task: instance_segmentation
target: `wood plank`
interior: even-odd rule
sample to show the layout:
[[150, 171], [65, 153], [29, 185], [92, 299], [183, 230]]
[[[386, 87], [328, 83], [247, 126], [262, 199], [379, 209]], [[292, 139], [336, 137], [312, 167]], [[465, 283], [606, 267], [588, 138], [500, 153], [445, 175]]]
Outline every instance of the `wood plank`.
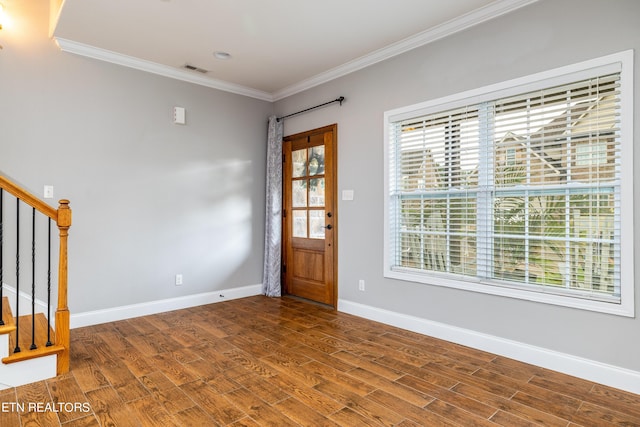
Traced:
[[101, 388], [103, 387], [110, 386], [110, 384], [98, 366], [94, 364], [87, 364], [89, 365], [78, 368], [72, 369], [71, 373], [74, 377], [78, 385], [81, 389], [83, 393]]
[[152, 358], [153, 361], [156, 367], [166, 375], [172, 382], [178, 386], [197, 380], [199, 377], [185, 366], [178, 363], [170, 355], [164, 354], [158, 354]]
[[90, 409], [86, 397], [72, 375], [67, 375], [54, 378], [46, 381], [53, 403], [60, 405], [60, 409], [57, 413], [59, 419], [62, 424], [76, 419], [85, 417]]
[[266, 381], [261, 377], [252, 373], [248, 373], [244, 376], [235, 378], [235, 381], [242, 385], [244, 388], [263, 401], [271, 405], [283, 400], [288, 399], [290, 395], [271, 381]]
[[483, 388], [479, 388], [473, 385], [459, 384], [453, 390], [468, 397], [475, 399], [489, 406], [492, 406], [503, 411], [537, 424], [549, 426], [565, 427], [568, 423], [568, 420], [564, 420], [550, 413], [530, 407], [500, 396], [493, 394], [489, 391]]
[[186, 393], [172, 383], [165, 375], [158, 371], [140, 378], [142, 383], [149, 391], [155, 400], [164, 407], [169, 414], [175, 414], [195, 406], [195, 404]]
[[282, 427], [291, 426], [291, 427], [298, 426], [298, 424], [247, 390], [243, 388], [232, 391], [226, 395], [231, 402], [238, 408], [255, 420], [260, 420], [260, 424], [270, 425]]
[[327, 381], [315, 387], [316, 390], [320, 391], [333, 398], [346, 407], [348, 407], [369, 419], [375, 420], [382, 425], [396, 425], [404, 419], [404, 416], [388, 407], [380, 404], [343, 387], [343, 385], [332, 381]]
[[[196, 427], [211, 426], [215, 425], [215, 421], [199, 406], [195, 406], [188, 409], [182, 411], [174, 415], [174, 419], [184, 427]], [[256, 423], [255, 426], [259, 426]]]
[[421, 425], [448, 426], [459, 425], [451, 421], [447, 420], [445, 417], [412, 404], [398, 397], [383, 391], [377, 390], [368, 397], [379, 404], [392, 410], [410, 420]]
[[155, 427], [159, 426], [168, 427], [180, 427], [180, 425], [167, 411], [161, 402], [158, 401], [151, 396], [149, 396], [130, 402], [126, 406], [133, 412], [137, 413], [142, 427]]
[[349, 408], [344, 408], [329, 417], [340, 425], [345, 426], [351, 426], [374, 427], [379, 427], [380, 423], [376, 420], [369, 419], [366, 417], [356, 412]]
[[[0, 392], [0, 408], [20, 402], [56, 403], [65, 400], [89, 402], [91, 409], [88, 414], [27, 411], [0, 411], [0, 425], [70, 426], [79, 427], [102, 425], [217, 425], [254, 427], [260, 425], [395, 425], [399, 427], [481, 425], [492, 424], [512, 427], [540, 425], [571, 427], [602, 425], [640, 425], [640, 396], [516, 361], [340, 313], [299, 300], [258, 296], [145, 317], [139, 325], [132, 319], [71, 330], [71, 372], [50, 380]], [[195, 327], [191, 332], [177, 335], [188, 339], [174, 339], [178, 327]], [[164, 331], [168, 336], [159, 343], [149, 341]]]
[[231, 403], [227, 397], [220, 394], [204, 382], [200, 381], [194, 381], [179, 387], [188, 395], [216, 422], [222, 425], [225, 425], [239, 420], [245, 416], [245, 413], [235, 405]]
[[425, 409], [442, 416], [448, 420], [451, 420], [465, 426], [492, 426], [495, 424], [487, 419], [477, 415], [438, 399], [436, 399], [424, 408]]
[[139, 426], [140, 422], [137, 415], [129, 410], [113, 388], [109, 387], [106, 387], [91, 391], [86, 394], [96, 417], [102, 426], [106, 426], [111, 425], [115, 426], [130, 427]]
[[112, 388], [117, 392], [121, 399], [125, 402], [136, 400], [147, 396], [149, 392], [140, 382], [127, 367], [123, 362], [106, 364], [102, 370], [102, 372], [110, 383]]
[[339, 425], [323, 416], [294, 398], [288, 398], [275, 405], [274, 408], [295, 422], [299, 423], [301, 425], [308, 425], [320, 427], [339, 427]]
[[355, 378], [363, 381], [379, 390], [385, 391], [419, 407], [423, 407], [432, 401], [434, 398], [417, 390], [406, 386], [398, 382], [388, 380], [365, 369], [359, 367], [349, 371], [349, 375]]
[[15, 388], [9, 388], [11, 389], [0, 390], [0, 426], [7, 427], [21, 427], [19, 410], [17, 406], [18, 402]]
[[270, 382], [285, 390], [303, 404], [315, 411], [325, 416], [340, 410], [343, 406], [334, 399], [319, 391], [294, 377], [284, 372], [270, 379]]

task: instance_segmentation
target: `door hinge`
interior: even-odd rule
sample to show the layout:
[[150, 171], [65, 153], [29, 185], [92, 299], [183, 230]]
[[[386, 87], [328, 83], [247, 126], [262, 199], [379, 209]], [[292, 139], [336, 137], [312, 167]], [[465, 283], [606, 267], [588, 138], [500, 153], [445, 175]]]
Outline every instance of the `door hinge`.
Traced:
[[286, 273], [286, 265], [283, 264], [282, 267], [282, 273]]
[[286, 157], [284, 153], [282, 155], [282, 163], [286, 163], [285, 162]]
[[286, 218], [286, 209], [283, 209], [282, 214], [283, 218]]

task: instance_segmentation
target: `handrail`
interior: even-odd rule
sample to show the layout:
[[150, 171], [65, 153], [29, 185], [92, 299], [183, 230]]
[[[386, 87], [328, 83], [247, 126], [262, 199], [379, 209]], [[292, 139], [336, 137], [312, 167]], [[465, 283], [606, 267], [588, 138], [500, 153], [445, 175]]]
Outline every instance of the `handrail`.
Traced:
[[6, 177], [0, 176], [0, 187], [17, 198], [39, 211], [56, 222], [58, 218], [58, 213], [56, 209], [51, 206], [7, 179]]
[[69, 372], [70, 348], [70, 316], [67, 304], [68, 288], [68, 251], [67, 247], [68, 233], [72, 220], [72, 212], [69, 206], [69, 201], [65, 199], [59, 201], [59, 206], [57, 210], [1, 175], [0, 177], [0, 187], [15, 197], [56, 222], [59, 230], [58, 291], [58, 303], [55, 315], [56, 322], [55, 341], [56, 345], [64, 347], [63, 351], [58, 354], [57, 361], [57, 375]]

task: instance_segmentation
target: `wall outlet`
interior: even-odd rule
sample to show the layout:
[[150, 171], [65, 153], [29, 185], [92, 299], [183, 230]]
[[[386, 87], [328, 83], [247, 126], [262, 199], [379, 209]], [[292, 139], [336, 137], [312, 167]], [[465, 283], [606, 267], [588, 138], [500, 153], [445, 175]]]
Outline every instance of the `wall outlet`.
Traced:
[[362, 279], [361, 278], [358, 282], [358, 287], [360, 291], [365, 291], [365, 281]]
[[181, 274], [176, 274], [175, 277], [175, 284], [176, 286], [180, 286], [183, 285], [183, 275]]

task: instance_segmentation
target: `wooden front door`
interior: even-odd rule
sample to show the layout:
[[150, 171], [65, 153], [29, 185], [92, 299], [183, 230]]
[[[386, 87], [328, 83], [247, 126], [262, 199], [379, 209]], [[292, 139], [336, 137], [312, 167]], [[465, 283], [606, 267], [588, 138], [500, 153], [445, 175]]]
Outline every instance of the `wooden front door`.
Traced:
[[337, 133], [337, 124], [286, 137], [283, 141], [283, 192], [284, 196], [283, 237], [283, 265], [284, 291], [289, 294], [336, 307], [337, 293], [336, 267], [337, 253], [336, 151]]

